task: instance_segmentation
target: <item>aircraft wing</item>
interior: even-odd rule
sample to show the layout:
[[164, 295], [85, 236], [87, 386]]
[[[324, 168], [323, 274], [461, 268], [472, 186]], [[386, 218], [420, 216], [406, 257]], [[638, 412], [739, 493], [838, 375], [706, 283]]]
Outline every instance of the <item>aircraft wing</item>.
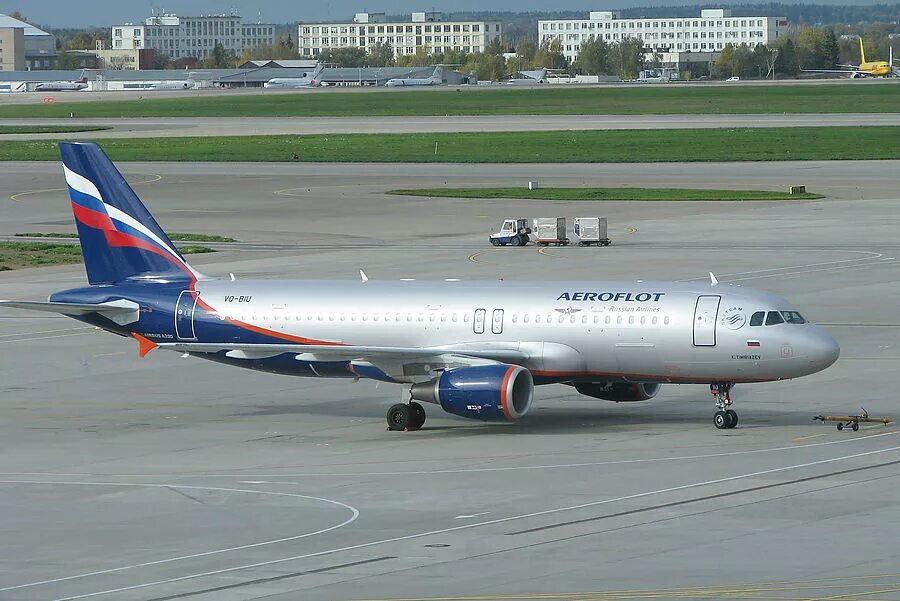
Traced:
[[828, 73], [851, 74], [857, 72], [856, 68], [850, 68], [846, 69], [801, 69], [802, 72], [824, 73]]
[[0, 308], [7, 307], [12, 308], [56, 313], [69, 316], [82, 316], [94, 313], [102, 315], [121, 325], [125, 325], [137, 321], [139, 317], [139, 305], [131, 301], [122, 299], [98, 304], [85, 304], [49, 302], [0, 300]]
[[459, 345], [432, 347], [395, 347], [328, 345], [210, 343], [174, 342], [157, 343], [158, 348], [191, 353], [216, 353], [225, 351], [227, 356], [234, 359], [262, 359], [293, 352], [299, 361], [347, 361], [354, 367], [374, 366], [385, 374], [400, 381], [411, 381], [425, 377], [433, 377], [436, 370], [489, 363], [510, 363], [521, 364], [530, 358], [530, 354], [514, 348], [479, 345]]

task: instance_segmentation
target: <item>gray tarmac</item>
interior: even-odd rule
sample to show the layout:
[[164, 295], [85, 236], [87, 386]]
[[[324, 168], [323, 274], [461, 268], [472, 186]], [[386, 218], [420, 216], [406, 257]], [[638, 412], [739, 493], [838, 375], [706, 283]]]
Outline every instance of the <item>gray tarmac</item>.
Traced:
[[[841, 432], [812, 420], [814, 414], [867, 410], [874, 415], [897, 415], [898, 341], [900, 162], [613, 165], [508, 165], [124, 164], [125, 173], [165, 229], [230, 235], [241, 241], [191, 260], [203, 273], [228, 277], [356, 278], [360, 267], [372, 278], [703, 279], [713, 270], [722, 282], [756, 286], [787, 296], [811, 319], [827, 326], [842, 344], [842, 357], [831, 369], [800, 380], [738, 387], [734, 396], [742, 424], [733, 431], [714, 430], [712, 400], [701, 386], [667, 386], [648, 403], [616, 404], [581, 398], [562, 385], [538, 388], [534, 412], [517, 424], [481, 424], [447, 416], [431, 406], [425, 429], [412, 433], [384, 432], [384, 412], [400, 395], [392, 386], [289, 378], [244, 371], [160, 351], [138, 360], [136, 344], [62, 318], [10, 312], [0, 315], [0, 509], [0, 600], [69, 599], [161, 600], [540, 599], [725, 598], [780, 599], [898, 599], [900, 437], [894, 424]], [[825, 200], [751, 203], [565, 203], [385, 197], [387, 188], [418, 186], [516, 184], [535, 179], [547, 185], [655, 185], [773, 189], [799, 183], [828, 196]], [[3, 162], [0, 166], [0, 237], [26, 231], [74, 231], [58, 165]], [[608, 215], [614, 245], [608, 248], [491, 248], [485, 237], [505, 216]], [[0, 273], [0, 297], [34, 299], [85, 282], [79, 265]]]
[[257, 117], [235, 119], [231, 117], [169, 118], [0, 119], [0, 126], [49, 125], [109, 126], [110, 130], [61, 134], [4, 134], [3, 140], [68, 139], [138, 138], [221, 136], [345, 134], [354, 133], [375, 134], [531, 131], [592, 130], [760, 128], [775, 127], [851, 127], [874, 124], [886, 126], [900, 126], [900, 113], [824, 113], [820, 114], [648, 115], [637, 117], [630, 115], [549, 115], [443, 116], [438, 119], [432, 116], [374, 117]]

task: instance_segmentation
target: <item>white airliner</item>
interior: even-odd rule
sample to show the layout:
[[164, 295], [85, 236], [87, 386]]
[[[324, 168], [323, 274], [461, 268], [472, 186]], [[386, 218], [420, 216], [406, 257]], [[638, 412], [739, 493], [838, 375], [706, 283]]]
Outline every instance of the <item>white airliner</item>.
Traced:
[[428, 86], [440, 85], [443, 81], [443, 69], [441, 66], [437, 66], [431, 76], [427, 78], [393, 78], [388, 80], [385, 84], [386, 87]]
[[484, 420], [517, 420], [531, 410], [535, 384], [567, 384], [583, 395], [610, 401], [643, 401], [655, 397], [664, 383], [709, 384], [716, 406], [714, 421], [717, 428], [733, 428], [738, 422], [730, 394], [733, 384], [793, 379], [823, 370], [838, 359], [839, 344], [823, 329], [806, 321], [787, 300], [758, 290], [724, 284], [627, 281], [369, 281], [363, 273], [357, 281], [218, 280], [201, 275], [188, 264], [101, 149], [94, 143], [59, 143], [89, 285], [52, 294], [48, 302], [0, 301], [1, 307], [57, 312], [139, 342], [140, 356], [157, 347], [236, 366], [286, 375], [377, 380], [402, 385], [407, 399], [390, 407], [386, 419], [391, 430], [416, 430], [426, 421], [421, 402], [434, 403], [453, 415]]
[[316, 87], [321, 85], [320, 77], [325, 65], [318, 64], [312, 72], [303, 72], [300, 77], [282, 78], [273, 78], [264, 83], [264, 87], [268, 89], [294, 89]]
[[190, 79], [188, 80], [174, 80], [155, 83], [148, 86], [147, 90], [185, 90], [192, 89], [196, 86], [196, 82]]
[[38, 83], [35, 87], [35, 91], [47, 92], [50, 91], [78, 91], [86, 89], [88, 86], [88, 81], [86, 76], [82, 75], [80, 79], [73, 81], [58, 81]]

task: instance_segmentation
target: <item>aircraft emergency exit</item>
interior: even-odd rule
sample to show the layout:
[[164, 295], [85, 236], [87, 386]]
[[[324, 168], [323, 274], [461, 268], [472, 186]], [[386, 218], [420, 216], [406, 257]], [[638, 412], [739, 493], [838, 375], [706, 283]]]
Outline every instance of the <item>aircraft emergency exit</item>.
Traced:
[[379, 380], [404, 386], [408, 399], [391, 407], [386, 416], [390, 430], [416, 430], [426, 421], [421, 402], [434, 403], [452, 415], [483, 420], [517, 420], [531, 410], [536, 385], [556, 383], [570, 385], [581, 394], [608, 401], [643, 401], [655, 397], [664, 383], [709, 384], [715, 403], [715, 427], [731, 428], [738, 424], [730, 393], [735, 384], [796, 378], [824, 370], [838, 359], [839, 345], [824, 329], [808, 322], [787, 300], [758, 290], [725, 284], [628, 281], [513, 282], [509, 281], [372, 281], [365, 277], [354, 281], [221, 280], [207, 277], [192, 269], [102, 150], [94, 143], [60, 143], [63, 167], [80, 240], [89, 285], [53, 293], [47, 302], [0, 301], [0, 306], [60, 313], [138, 342], [141, 357], [156, 347], [235, 366], [294, 376]]

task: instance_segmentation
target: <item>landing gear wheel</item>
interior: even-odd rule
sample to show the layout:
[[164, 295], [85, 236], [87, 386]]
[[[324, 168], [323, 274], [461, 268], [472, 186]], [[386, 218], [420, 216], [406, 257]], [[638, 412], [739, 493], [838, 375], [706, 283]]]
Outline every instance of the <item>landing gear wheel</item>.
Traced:
[[733, 403], [730, 393], [734, 383], [722, 382], [714, 382], [710, 384], [710, 392], [713, 396], [715, 400], [715, 406], [717, 410], [714, 416], [714, 423], [717, 429], [730, 429], [735, 427], [738, 422], [737, 413], [730, 409]]
[[424, 409], [418, 402], [410, 402], [409, 406], [413, 414], [413, 421], [408, 430], [418, 430], [423, 426], [426, 420], [426, 414]]
[[736, 427], [738, 423], [738, 414], [733, 410], [729, 409], [725, 411], [725, 413], [729, 420], [729, 424], [726, 428], [732, 429]]
[[714, 415], [714, 424], [717, 429], [728, 429], [730, 421], [725, 411], [717, 411]]
[[399, 403], [391, 406], [387, 413], [387, 419], [388, 429], [392, 431], [401, 431], [409, 429], [414, 422], [415, 415], [410, 405], [403, 403]]

